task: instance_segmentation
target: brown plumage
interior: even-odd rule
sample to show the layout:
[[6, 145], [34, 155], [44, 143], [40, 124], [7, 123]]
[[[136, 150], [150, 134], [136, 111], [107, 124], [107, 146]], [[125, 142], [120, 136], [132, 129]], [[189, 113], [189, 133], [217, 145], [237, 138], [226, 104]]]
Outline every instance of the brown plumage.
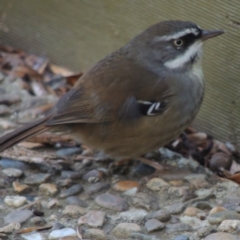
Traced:
[[[138, 157], [167, 143], [177, 137], [192, 120], [198, 112], [203, 97], [204, 87], [201, 71], [201, 49], [195, 51], [197, 55], [192, 56], [182, 64], [176, 61], [176, 69], [171, 61], [185, 54], [196, 41], [219, 35], [220, 31], [216, 32], [210, 36], [204, 38], [205, 34], [198, 26], [193, 23], [178, 21], [168, 21], [154, 25], [136, 37], [122, 48], [103, 59], [81, 77], [73, 89], [61, 98], [48, 116], [28, 124], [0, 138], [0, 152], [5, 149], [31, 136], [47, 130], [56, 130], [60, 127], [72, 132], [73, 136], [90, 146], [114, 157]], [[175, 39], [169, 39], [181, 33], [185, 33], [181, 38], [184, 42], [181, 48], [175, 45]]]

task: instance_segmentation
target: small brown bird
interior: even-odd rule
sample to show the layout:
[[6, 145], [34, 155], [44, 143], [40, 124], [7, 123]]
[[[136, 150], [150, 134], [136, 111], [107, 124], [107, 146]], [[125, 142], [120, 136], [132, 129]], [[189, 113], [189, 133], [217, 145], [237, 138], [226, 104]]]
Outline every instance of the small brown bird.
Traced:
[[201, 64], [202, 52], [202, 44], [204, 40], [223, 34], [222, 30], [205, 31], [194, 23], [181, 21], [164, 21], [150, 27], [141, 33], [120, 49], [107, 56], [82, 76], [74, 87], [59, 100], [48, 116], [30, 123], [0, 138], [0, 152], [33, 135], [41, 133], [47, 130], [52, 130], [56, 131], [65, 129], [82, 142], [115, 158], [134, 158], [141, 159], [141, 156], [166, 144], [173, 140], [189, 125], [196, 115], [203, 99], [204, 91], [204, 84]]

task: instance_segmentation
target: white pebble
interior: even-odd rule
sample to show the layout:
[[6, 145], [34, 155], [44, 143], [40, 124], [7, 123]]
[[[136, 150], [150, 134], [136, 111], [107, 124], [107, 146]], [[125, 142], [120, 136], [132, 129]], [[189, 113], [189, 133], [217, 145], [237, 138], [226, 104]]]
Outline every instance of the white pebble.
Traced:
[[19, 207], [26, 203], [27, 199], [26, 201], [26, 197], [22, 196], [6, 196], [4, 199], [5, 204], [11, 207]]
[[70, 228], [62, 228], [64, 229], [55, 230], [50, 233], [48, 237], [48, 239], [52, 240], [53, 239], [57, 239], [61, 237], [77, 236], [76, 231], [74, 229]]

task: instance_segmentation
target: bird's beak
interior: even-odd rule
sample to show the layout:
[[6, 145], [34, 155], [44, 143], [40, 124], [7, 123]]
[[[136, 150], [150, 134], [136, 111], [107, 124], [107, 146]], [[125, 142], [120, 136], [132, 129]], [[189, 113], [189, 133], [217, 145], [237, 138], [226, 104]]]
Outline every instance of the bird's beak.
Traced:
[[222, 30], [203, 30], [202, 33], [201, 40], [204, 41], [210, 38], [215, 37], [224, 33], [224, 31]]

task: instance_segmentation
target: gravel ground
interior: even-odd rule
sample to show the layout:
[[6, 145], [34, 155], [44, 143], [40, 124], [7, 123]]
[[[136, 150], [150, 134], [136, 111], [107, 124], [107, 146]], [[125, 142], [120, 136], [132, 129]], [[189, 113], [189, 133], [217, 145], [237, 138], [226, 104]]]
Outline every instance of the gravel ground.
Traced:
[[[193, 160], [184, 158], [182, 156], [165, 149], [149, 154], [149, 157], [160, 160], [169, 167], [163, 172], [154, 174], [154, 169], [136, 161], [131, 161], [126, 164], [117, 163], [110, 159], [92, 160], [93, 154], [87, 147], [64, 147], [60, 145], [49, 148], [23, 144], [3, 152], [0, 162], [0, 239], [23, 239], [30, 240], [55, 239], [75, 240], [79, 239], [104, 240], [126, 239], [149, 240], [167, 239], [174, 240], [235, 240], [240, 239], [240, 188], [238, 184], [228, 180], [219, 178]], [[18, 120], [25, 121], [34, 117], [28, 109], [57, 101], [52, 97], [32, 97], [26, 91], [21, 89], [17, 82], [0, 76], [1, 84], [0, 92], [14, 100], [11, 105], [0, 104], [0, 129], [1, 133], [16, 127]], [[16, 115], [16, 110], [21, 111]]]

